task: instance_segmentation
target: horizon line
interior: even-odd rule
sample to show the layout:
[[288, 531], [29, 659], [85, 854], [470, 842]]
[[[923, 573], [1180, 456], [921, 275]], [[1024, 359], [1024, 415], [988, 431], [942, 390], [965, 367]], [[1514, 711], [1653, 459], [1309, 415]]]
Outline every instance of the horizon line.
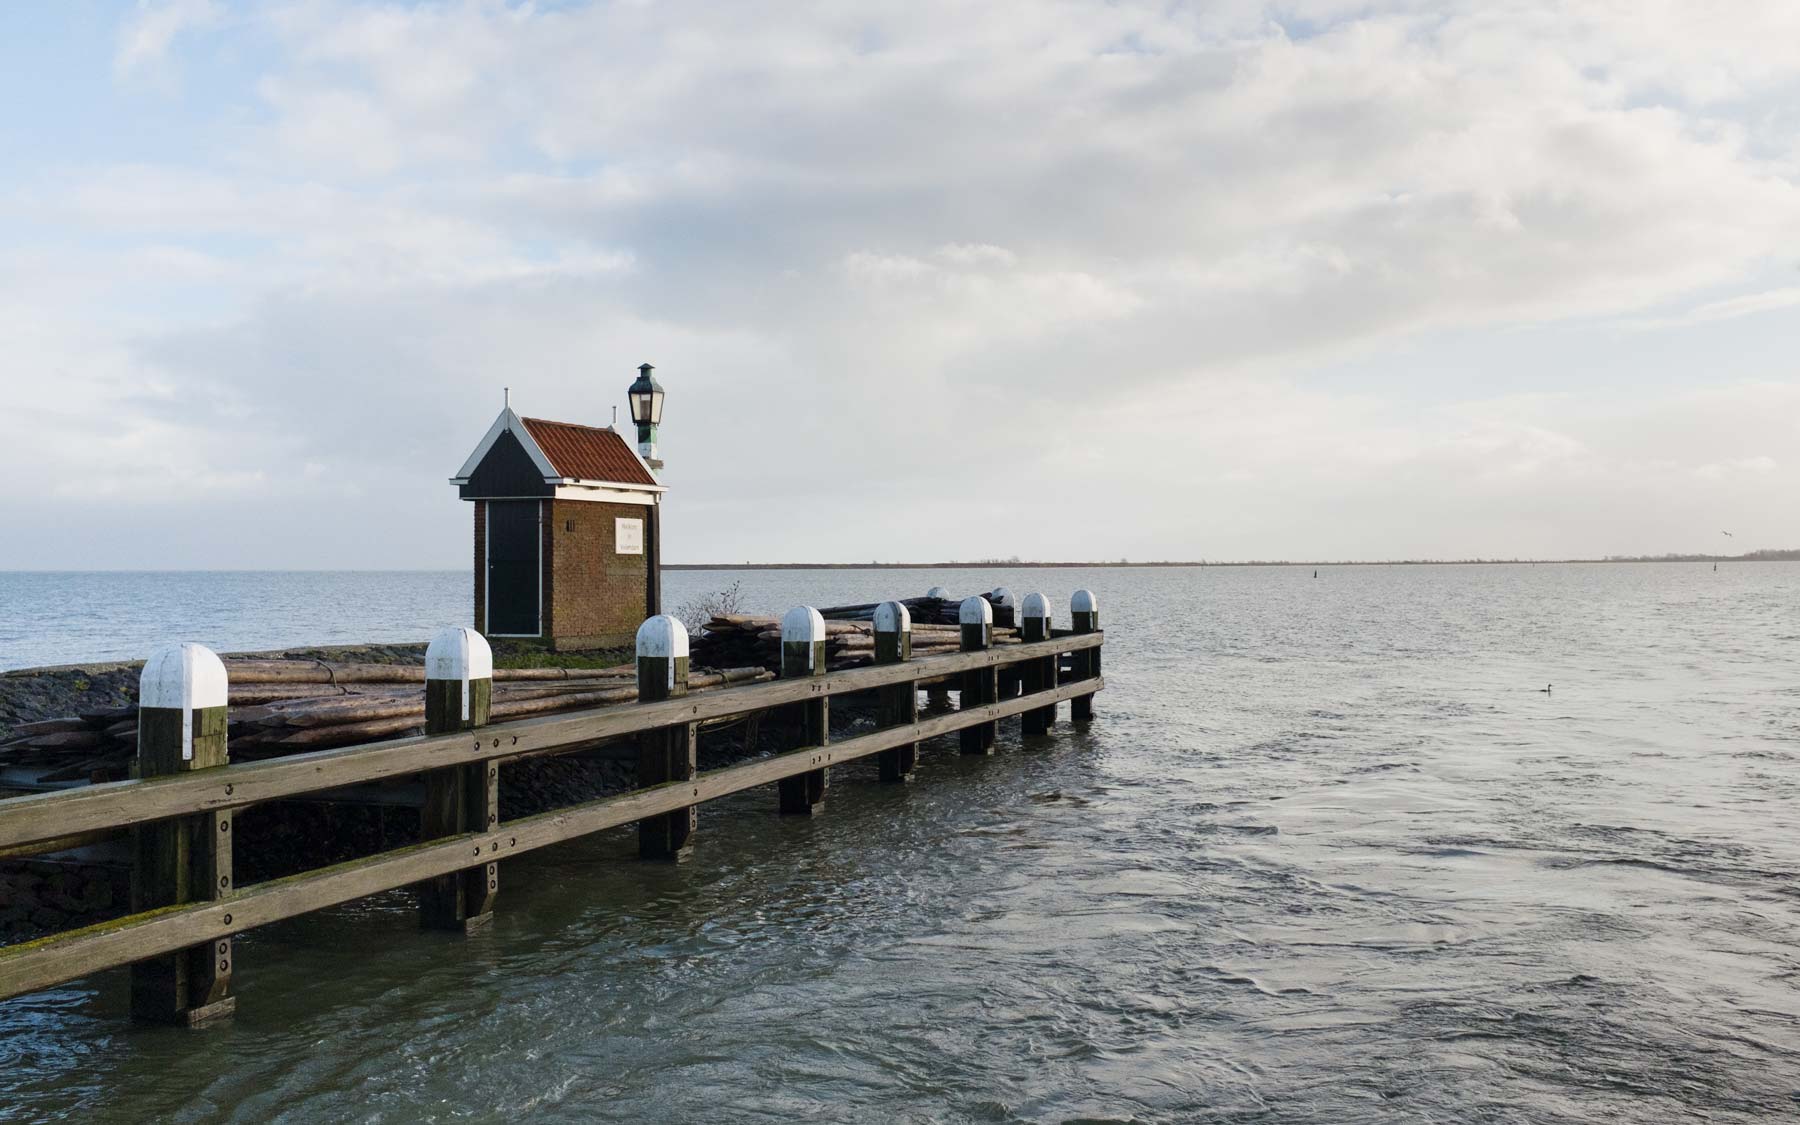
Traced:
[[[1800, 561], [1800, 549], [1762, 549], [1737, 555], [1680, 554], [1613, 556], [1594, 558], [1427, 558], [1287, 560], [1275, 559], [1219, 560], [1098, 560], [1080, 561], [993, 559], [926, 562], [814, 562], [664, 563], [662, 569], [669, 571], [940, 569], [1133, 569], [1150, 568], [1513, 565], [1593, 565], [1615, 563], [1734, 562]], [[0, 574], [192, 574], [461, 573], [462, 567], [398, 566], [388, 567], [58, 568], [0, 568]]]

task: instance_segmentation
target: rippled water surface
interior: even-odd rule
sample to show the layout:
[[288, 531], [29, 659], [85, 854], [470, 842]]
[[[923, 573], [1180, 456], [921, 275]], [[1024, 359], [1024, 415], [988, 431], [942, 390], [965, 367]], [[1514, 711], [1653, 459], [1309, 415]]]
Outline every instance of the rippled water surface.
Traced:
[[[1043, 589], [1060, 608], [1078, 584], [1098, 592], [1108, 633], [1107, 682], [1094, 726], [1023, 746], [1010, 722], [993, 759], [928, 748], [914, 785], [884, 789], [855, 767], [837, 773], [822, 817], [782, 820], [764, 789], [704, 807], [695, 858], [677, 867], [638, 864], [629, 832], [616, 832], [507, 863], [497, 925], [471, 940], [421, 933], [400, 895], [271, 927], [242, 941], [235, 1020], [197, 1033], [129, 1028], [121, 973], [0, 1006], [0, 1118], [89, 1120], [843, 1120], [1364, 1122], [1759, 1121], [1800, 1118], [1800, 909], [1794, 874], [1800, 858], [1800, 565], [1668, 565], [1292, 569], [747, 573], [747, 603], [766, 609], [951, 589]], [[670, 574], [669, 601], [736, 576]]]

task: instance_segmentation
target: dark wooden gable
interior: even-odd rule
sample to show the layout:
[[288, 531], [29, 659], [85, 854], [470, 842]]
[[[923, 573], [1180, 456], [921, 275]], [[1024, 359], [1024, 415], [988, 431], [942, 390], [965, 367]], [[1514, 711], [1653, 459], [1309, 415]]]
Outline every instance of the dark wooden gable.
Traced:
[[465, 500], [551, 496], [555, 487], [546, 483], [542, 473], [511, 430], [501, 433], [486, 455], [470, 474], [467, 482], [460, 486], [460, 497]]

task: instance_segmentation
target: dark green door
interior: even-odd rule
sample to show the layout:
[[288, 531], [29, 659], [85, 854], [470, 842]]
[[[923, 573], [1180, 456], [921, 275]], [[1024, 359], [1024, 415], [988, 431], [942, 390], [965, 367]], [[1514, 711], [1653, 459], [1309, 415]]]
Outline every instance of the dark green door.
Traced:
[[487, 512], [487, 632], [493, 636], [540, 636], [541, 573], [540, 568], [540, 501], [488, 501]]

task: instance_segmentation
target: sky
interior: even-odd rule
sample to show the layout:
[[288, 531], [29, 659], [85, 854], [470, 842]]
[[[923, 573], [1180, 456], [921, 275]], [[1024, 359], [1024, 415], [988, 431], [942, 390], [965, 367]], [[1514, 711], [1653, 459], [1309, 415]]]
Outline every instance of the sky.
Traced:
[[0, 569], [466, 567], [471, 513], [448, 483], [510, 393], [520, 414], [607, 425], [643, 361], [667, 388], [665, 557], [671, 562], [1566, 557], [1800, 547], [1800, 5], [1783, 0], [1403, 0], [755, 3], [393, 3], [70, 0], [0, 5], [0, 404]]

